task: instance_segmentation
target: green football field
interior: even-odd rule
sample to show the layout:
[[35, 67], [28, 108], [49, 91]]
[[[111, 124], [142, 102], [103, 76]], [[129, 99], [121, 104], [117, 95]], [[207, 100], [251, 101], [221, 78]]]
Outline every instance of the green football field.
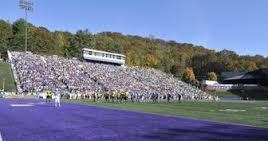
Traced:
[[0, 88], [2, 91], [3, 87], [3, 82], [4, 84], [5, 91], [10, 91], [8, 92], [14, 91], [12, 92], [16, 91], [16, 86], [13, 75], [12, 73], [10, 64], [2, 62], [0, 62]]
[[[66, 100], [66, 102], [72, 102], [97, 106], [104, 107], [121, 109], [135, 111], [152, 113], [164, 115], [181, 116], [189, 117], [191, 118], [207, 120], [224, 122], [233, 123], [243, 124], [262, 127], [268, 127], [268, 101], [221, 101], [217, 102], [199, 101], [184, 101], [180, 103], [173, 102], [171, 103], [162, 102], [156, 103], [130, 103], [132, 102], [124, 103], [114, 103], [101, 101], [99, 102], [93, 102], [90, 100]], [[16, 91], [16, 87], [13, 76], [11, 70], [10, 64], [1, 62], [0, 65], [0, 89], [4, 88], [3, 87], [3, 79], [5, 86], [5, 91]], [[225, 93], [221, 95], [224, 97], [237, 97], [234, 95]]]
[[231, 123], [242, 124], [261, 127], [268, 127], [268, 101], [221, 101], [217, 102], [199, 101], [183, 101], [180, 103], [173, 102], [171, 103], [162, 102], [158, 103], [134, 103], [130, 102], [126, 103], [116, 103], [100, 101], [101, 102], [93, 102], [90, 100], [64, 100], [67, 102], [71, 102], [83, 104], [92, 105], [103, 107], [121, 109], [135, 111], [145, 112], [159, 114], [164, 115], [179, 116], [183, 116], [198, 119]]

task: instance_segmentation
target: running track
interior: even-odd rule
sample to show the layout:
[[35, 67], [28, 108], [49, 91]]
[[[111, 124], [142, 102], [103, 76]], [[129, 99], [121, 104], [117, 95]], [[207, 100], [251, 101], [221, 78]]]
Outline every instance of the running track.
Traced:
[[[237, 140], [245, 141], [268, 140], [268, 128], [258, 128], [238, 125], [234, 125], [190, 119], [154, 115], [150, 114], [100, 108], [93, 106], [87, 106], [75, 104], [71, 104], [63, 103], [61, 108], [55, 108], [52, 103], [48, 104], [42, 103], [42, 101], [34, 99], [0, 99], [0, 131], [2, 135], [3, 141], [102, 141], [156, 141], [161, 140], [165, 141], [182, 140], [202, 140], [206, 141], [213, 140]], [[11, 107], [11, 104], [29, 104], [34, 106]]]

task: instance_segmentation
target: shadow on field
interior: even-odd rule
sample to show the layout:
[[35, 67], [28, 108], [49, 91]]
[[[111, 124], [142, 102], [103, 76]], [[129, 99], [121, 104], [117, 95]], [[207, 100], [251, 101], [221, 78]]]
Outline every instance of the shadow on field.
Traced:
[[241, 97], [245, 100], [247, 100], [247, 98], [254, 100], [268, 100], [268, 86], [264, 87], [262, 87], [247, 89], [236, 89], [230, 90], [228, 91], [240, 97]]

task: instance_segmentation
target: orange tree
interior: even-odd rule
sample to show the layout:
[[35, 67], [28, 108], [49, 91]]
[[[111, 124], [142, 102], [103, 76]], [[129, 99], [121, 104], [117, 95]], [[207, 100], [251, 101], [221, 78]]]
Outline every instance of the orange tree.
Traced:
[[184, 82], [193, 84], [196, 80], [195, 77], [195, 75], [193, 71], [193, 68], [186, 68], [183, 74], [182, 79]]

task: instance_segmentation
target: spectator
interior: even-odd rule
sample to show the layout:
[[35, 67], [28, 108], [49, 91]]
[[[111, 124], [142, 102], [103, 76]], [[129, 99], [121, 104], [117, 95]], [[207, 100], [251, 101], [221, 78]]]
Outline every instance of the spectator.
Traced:
[[154, 69], [147, 69], [139, 67], [123, 67], [97, 63], [83, 62], [76, 59], [67, 59], [55, 55], [51, 56], [38, 55], [30, 53], [18, 52], [11, 52], [12, 63], [14, 64], [18, 78], [19, 79], [15, 81], [20, 84], [20, 86], [23, 92], [43, 92], [49, 90], [54, 90], [58, 88], [60, 92], [64, 94], [69, 93], [70, 98], [77, 97], [81, 97], [82, 94], [90, 96], [94, 93], [98, 93], [101, 98], [105, 91], [127, 91], [133, 95], [133, 98], [137, 98], [137, 100], [148, 101], [152, 100], [151, 96], [155, 97], [157, 95], [157, 100], [163, 100], [165, 96], [170, 95], [169, 100], [176, 99], [180, 101], [181, 98], [186, 99], [208, 99], [212, 101], [213, 97], [200, 90], [177, 79], [170, 75]]

